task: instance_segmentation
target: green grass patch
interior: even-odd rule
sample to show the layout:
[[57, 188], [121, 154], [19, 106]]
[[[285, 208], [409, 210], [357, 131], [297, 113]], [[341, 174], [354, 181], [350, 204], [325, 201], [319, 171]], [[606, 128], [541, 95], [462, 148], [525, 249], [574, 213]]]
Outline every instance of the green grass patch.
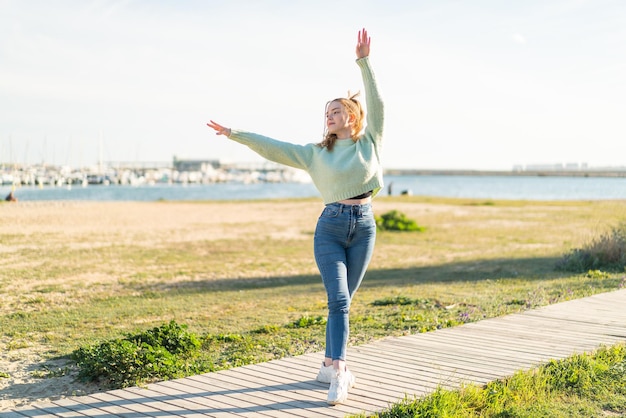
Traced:
[[[623, 416], [626, 412], [626, 346], [620, 344], [609, 347], [604, 347], [591, 354], [580, 354], [561, 360], [553, 360], [545, 365], [529, 371], [521, 371], [506, 379], [493, 381], [483, 386], [473, 385], [466, 385], [457, 390], [450, 390], [439, 387], [432, 393], [423, 397], [413, 398], [406, 397], [386, 410], [369, 416], [379, 418], [406, 418], [423, 417], [458, 418], [549, 417], [578, 417], [583, 418], [613, 416]], [[362, 414], [355, 417], [365, 417]]]

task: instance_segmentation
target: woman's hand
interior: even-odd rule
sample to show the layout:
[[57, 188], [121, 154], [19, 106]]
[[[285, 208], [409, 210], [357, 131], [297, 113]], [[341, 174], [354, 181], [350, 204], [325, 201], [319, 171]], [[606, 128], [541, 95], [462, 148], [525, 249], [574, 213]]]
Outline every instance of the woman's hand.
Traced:
[[358, 36], [356, 50], [356, 54], [358, 59], [363, 58], [369, 56], [370, 50], [370, 39], [368, 36], [367, 32], [364, 28], [359, 32]]
[[228, 137], [229, 137], [231, 133], [231, 129], [223, 126], [211, 120], [210, 121], [207, 125], [209, 127], [215, 130], [216, 131], [216, 135], [224, 135]]

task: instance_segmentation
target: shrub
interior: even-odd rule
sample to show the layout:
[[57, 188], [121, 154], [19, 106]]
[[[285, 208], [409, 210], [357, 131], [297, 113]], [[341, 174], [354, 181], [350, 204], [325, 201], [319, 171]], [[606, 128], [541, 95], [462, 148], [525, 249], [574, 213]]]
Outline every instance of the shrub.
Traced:
[[184, 376], [189, 371], [190, 367], [187, 361], [199, 350], [201, 344], [197, 337], [188, 331], [186, 326], [177, 324], [172, 320], [170, 323], [136, 335], [130, 335], [125, 338], [111, 340], [87, 347], [79, 348], [72, 353], [72, 357], [77, 363], [79, 367], [79, 378], [90, 381], [103, 381], [107, 386], [116, 388], [132, 386], [147, 380], [158, 380]]
[[187, 353], [197, 350], [201, 344], [198, 338], [195, 334], [189, 332], [186, 325], [177, 324], [175, 321], [169, 321], [171, 322], [160, 327], [156, 327], [150, 330], [130, 338], [138, 343], [145, 343], [151, 346], [164, 348], [169, 352], [173, 354]]
[[604, 269], [606, 270], [623, 271], [626, 266], [626, 223], [624, 223], [596, 239], [592, 240], [589, 244], [582, 248], [573, 249], [562, 257], [557, 264], [556, 268], [559, 270], [577, 272], [585, 272]]
[[319, 316], [315, 317], [307, 316], [303, 316], [292, 323], [290, 327], [293, 328], [305, 328], [318, 325], [325, 325], [327, 321], [325, 317]]
[[393, 210], [380, 216], [376, 216], [376, 225], [379, 230], [400, 231], [422, 231], [426, 228], [419, 226], [415, 221], [408, 219], [403, 213]]

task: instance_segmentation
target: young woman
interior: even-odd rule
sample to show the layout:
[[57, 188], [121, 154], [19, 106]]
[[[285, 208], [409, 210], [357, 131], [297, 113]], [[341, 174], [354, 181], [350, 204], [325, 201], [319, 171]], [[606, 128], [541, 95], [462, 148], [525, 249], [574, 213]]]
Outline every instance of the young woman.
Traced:
[[343, 403], [347, 399], [348, 391], [355, 384], [355, 378], [346, 366], [346, 353], [349, 331], [349, 312], [351, 301], [363, 278], [371, 258], [375, 242], [376, 228], [371, 200], [383, 186], [382, 168], [380, 158], [383, 129], [383, 106], [369, 61], [370, 39], [365, 29], [359, 31], [356, 49], [357, 63], [361, 70], [366, 95], [367, 115], [365, 127], [363, 131], [364, 111], [354, 96], [332, 100], [326, 104], [326, 129], [322, 143], [302, 145], [279, 141], [252, 133], [227, 128], [211, 120], [207, 125], [216, 131], [216, 135], [224, 135], [248, 147], [269, 160], [307, 171], [323, 198], [325, 206], [318, 220], [314, 236], [314, 255], [328, 296], [328, 313], [325, 358], [317, 377], [318, 382], [330, 383], [327, 402], [332, 405]]

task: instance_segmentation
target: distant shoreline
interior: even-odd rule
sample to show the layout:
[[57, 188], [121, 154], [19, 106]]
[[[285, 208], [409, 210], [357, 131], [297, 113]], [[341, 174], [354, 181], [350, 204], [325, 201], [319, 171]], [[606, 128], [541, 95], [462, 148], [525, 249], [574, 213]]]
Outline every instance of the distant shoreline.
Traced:
[[622, 170], [577, 170], [573, 171], [561, 170], [533, 170], [515, 171], [469, 170], [458, 170], [452, 169], [448, 170], [434, 169], [388, 169], [384, 171], [386, 175], [404, 176], [415, 175], [413, 176], [426, 175], [449, 175], [472, 176], [516, 176], [539, 177], [626, 177], [626, 169]]

